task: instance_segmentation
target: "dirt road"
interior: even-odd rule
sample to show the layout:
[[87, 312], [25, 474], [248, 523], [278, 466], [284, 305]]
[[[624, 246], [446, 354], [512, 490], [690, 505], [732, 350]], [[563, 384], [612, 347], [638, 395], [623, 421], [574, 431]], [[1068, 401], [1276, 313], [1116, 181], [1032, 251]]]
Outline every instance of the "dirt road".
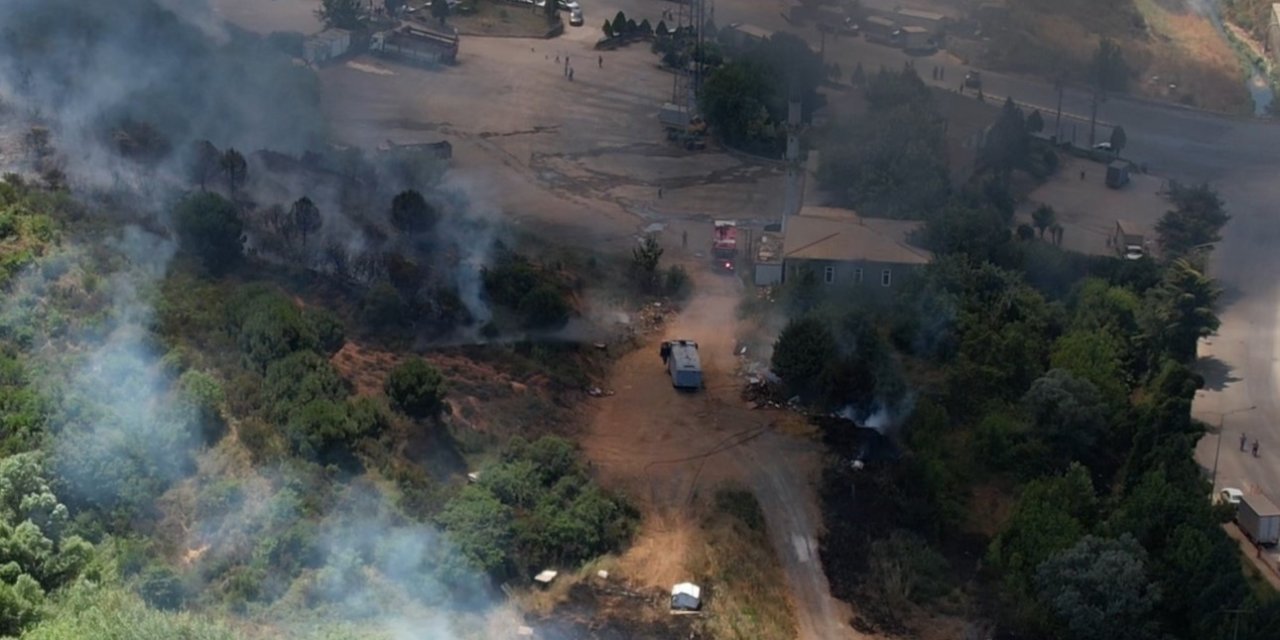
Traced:
[[[787, 435], [774, 430], [777, 413], [749, 409], [739, 397], [741, 380], [734, 375], [737, 363], [733, 351], [737, 321], [735, 310], [742, 289], [738, 279], [694, 267], [695, 299], [647, 346], [622, 358], [615, 366], [610, 384], [616, 395], [602, 399], [590, 433], [582, 441], [602, 480], [633, 495], [647, 515], [636, 544], [623, 562], [637, 579], [664, 588], [690, 577], [683, 572], [688, 547], [696, 542], [698, 498], [711, 495], [717, 485], [730, 479], [750, 488], [763, 508], [775, 552], [782, 564], [802, 640], [829, 640], [860, 637], [845, 623], [850, 617], [847, 605], [832, 598], [817, 550], [819, 522], [813, 487], [820, 461], [820, 449], [811, 439]], [[707, 388], [696, 394], [675, 392], [656, 353], [660, 339], [693, 338], [699, 345]]]

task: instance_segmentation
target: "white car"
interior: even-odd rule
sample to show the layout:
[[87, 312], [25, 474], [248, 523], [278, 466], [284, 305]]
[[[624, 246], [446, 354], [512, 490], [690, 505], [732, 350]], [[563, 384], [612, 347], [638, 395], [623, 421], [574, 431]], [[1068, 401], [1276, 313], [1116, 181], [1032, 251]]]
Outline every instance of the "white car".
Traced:
[[561, 10], [567, 10], [571, 12], [575, 11], [579, 11], [581, 7], [577, 0], [558, 0], [558, 8]]
[[571, 13], [569, 23], [572, 26], [582, 26], [584, 23], [584, 16], [582, 11], [580, 8], [571, 10]]
[[1093, 148], [1097, 150], [1108, 151], [1112, 151], [1112, 144], [1108, 141], [1103, 141], [1095, 144]]
[[1236, 488], [1223, 488], [1219, 494], [1221, 502], [1234, 505], [1238, 505], [1241, 501], [1244, 495], [1242, 491]]

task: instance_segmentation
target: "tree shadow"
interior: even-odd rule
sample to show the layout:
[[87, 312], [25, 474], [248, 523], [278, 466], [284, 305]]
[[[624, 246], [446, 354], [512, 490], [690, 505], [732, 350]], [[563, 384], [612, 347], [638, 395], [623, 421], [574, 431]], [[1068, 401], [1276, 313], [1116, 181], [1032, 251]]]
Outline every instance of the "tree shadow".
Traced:
[[1212, 391], [1222, 391], [1228, 384], [1240, 381], [1241, 378], [1232, 375], [1233, 368], [1214, 356], [1201, 356], [1197, 360], [1193, 369], [1204, 378], [1204, 389]]

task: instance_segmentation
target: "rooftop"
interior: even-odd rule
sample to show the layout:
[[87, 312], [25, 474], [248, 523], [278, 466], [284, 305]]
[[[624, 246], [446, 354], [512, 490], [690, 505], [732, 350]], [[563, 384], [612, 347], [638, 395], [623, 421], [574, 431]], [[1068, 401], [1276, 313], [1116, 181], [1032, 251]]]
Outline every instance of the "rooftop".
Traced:
[[677, 370], [700, 371], [700, 360], [696, 342], [689, 340], [673, 340], [671, 343], [671, 354], [670, 356], [675, 363]]
[[933, 12], [906, 8], [902, 8], [896, 12], [900, 15], [929, 20], [940, 21], [946, 17], [941, 14]]
[[901, 29], [903, 33], [929, 33], [929, 30], [923, 27], [915, 26], [906, 26]]
[[932, 257], [929, 252], [907, 244], [908, 235], [922, 225], [916, 221], [863, 218], [852, 211], [827, 207], [802, 207], [800, 214], [787, 219], [784, 242], [784, 257], [792, 259], [848, 261], [869, 261], [902, 264], [927, 264]]
[[767, 39], [773, 36], [774, 32], [754, 25], [742, 23], [735, 23], [728, 26], [730, 28], [746, 35], [761, 39]]

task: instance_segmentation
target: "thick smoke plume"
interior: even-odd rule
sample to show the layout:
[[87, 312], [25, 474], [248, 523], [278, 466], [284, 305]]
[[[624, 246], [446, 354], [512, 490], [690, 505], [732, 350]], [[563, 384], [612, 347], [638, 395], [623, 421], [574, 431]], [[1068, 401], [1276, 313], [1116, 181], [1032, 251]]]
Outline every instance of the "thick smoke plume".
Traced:
[[[175, 248], [164, 232], [166, 212], [190, 185], [188, 148], [200, 139], [243, 150], [270, 149], [296, 155], [325, 146], [315, 77], [257, 37], [221, 24], [203, 0], [8, 0], [0, 5], [0, 103], [24, 125], [45, 127], [66, 178], [75, 191], [110, 200], [155, 231], [131, 227], [106, 242], [121, 264], [107, 269], [93, 248], [73, 241], [25, 275], [2, 312], [7, 327], [49, 326], [50, 314], [35, 301], [72, 274], [84, 280], [103, 275], [104, 322], [56, 337], [36, 336], [50, 360], [47, 387], [57, 391], [61, 405], [52, 430], [55, 464], [66, 482], [67, 502], [82, 508], [149, 507], [166, 489], [191, 477], [203, 440], [198, 417], [180, 391], [171, 362], [150, 331], [154, 318], [152, 295], [165, 275]], [[316, 526], [319, 558], [289, 594], [317, 612], [404, 640], [492, 637], [511, 632], [516, 615], [499, 607], [484, 578], [468, 570], [440, 530], [387, 513], [359, 514], [360, 497], [352, 494], [341, 512], [325, 515]], [[488, 319], [479, 276], [494, 238], [493, 210], [480, 187], [451, 176], [439, 200], [449, 224], [440, 225], [439, 240], [419, 244], [423, 261], [436, 260], [475, 320]], [[191, 523], [189, 545], [213, 555], [240, 548], [255, 536], [254, 521], [314, 519], [289, 498], [291, 469], [257, 469], [245, 482], [264, 492], [237, 508]], [[339, 193], [287, 181], [280, 186], [283, 205], [312, 191], [326, 217], [324, 234], [309, 261], [340, 240], [346, 253], [369, 252], [368, 222], [379, 223], [383, 204], [355, 214]], [[250, 198], [262, 197], [269, 190], [256, 183], [247, 189]], [[501, 631], [484, 630], [499, 610]], [[458, 249], [457, 255], [444, 257], [444, 246]], [[66, 367], [65, 353], [75, 352], [73, 365]], [[49, 269], [56, 259], [68, 268]]]

